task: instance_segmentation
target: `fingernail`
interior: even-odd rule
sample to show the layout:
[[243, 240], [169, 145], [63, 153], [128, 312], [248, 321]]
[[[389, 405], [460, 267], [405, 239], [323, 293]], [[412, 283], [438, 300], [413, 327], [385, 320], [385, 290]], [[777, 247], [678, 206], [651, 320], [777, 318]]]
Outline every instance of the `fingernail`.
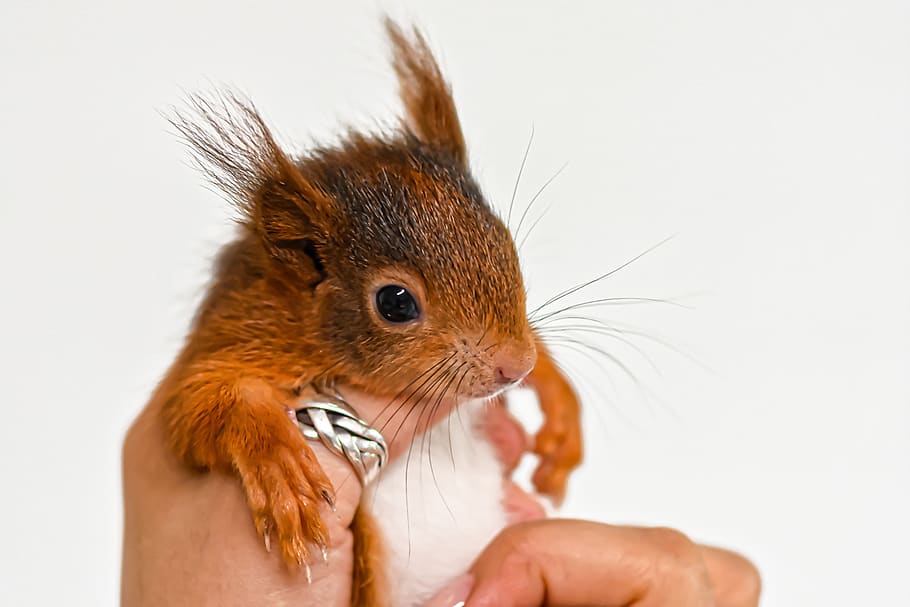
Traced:
[[433, 605], [452, 607], [464, 607], [465, 602], [473, 587], [474, 579], [472, 574], [466, 574], [454, 580], [447, 585], [436, 595], [437, 599], [432, 602]]

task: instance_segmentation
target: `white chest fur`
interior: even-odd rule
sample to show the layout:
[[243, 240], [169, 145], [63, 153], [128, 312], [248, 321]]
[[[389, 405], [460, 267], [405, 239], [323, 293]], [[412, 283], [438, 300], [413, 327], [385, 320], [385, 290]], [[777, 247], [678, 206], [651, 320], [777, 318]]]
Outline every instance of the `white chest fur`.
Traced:
[[363, 498], [383, 531], [391, 604], [397, 606], [419, 606], [450, 580], [464, 573], [479, 553], [507, 523], [503, 505], [503, 470], [491, 445], [476, 425], [483, 403], [470, 401], [425, 435], [416, 437], [411, 452], [391, 462]]

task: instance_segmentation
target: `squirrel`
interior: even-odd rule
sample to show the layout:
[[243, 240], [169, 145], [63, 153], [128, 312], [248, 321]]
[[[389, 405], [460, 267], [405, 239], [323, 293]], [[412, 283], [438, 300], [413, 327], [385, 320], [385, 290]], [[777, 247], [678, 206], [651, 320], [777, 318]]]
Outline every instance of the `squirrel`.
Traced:
[[[541, 461], [532, 479], [537, 491], [561, 500], [569, 473], [580, 463], [582, 452], [579, 406], [575, 393], [531, 327], [517, 250], [510, 232], [485, 199], [469, 170], [466, 147], [451, 91], [423, 35], [415, 28], [408, 33], [387, 17], [385, 21], [404, 112], [397, 126], [371, 133], [349, 132], [336, 144], [293, 157], [283, 150], [251, 102], [226, 92], [214, 99], [194, 95], [191, 112], [178, 112], [172, 121], [213, 184], [231, 199], [240, 214], [238, 236], [219, 253], [212, 280], [181, 351], [159, 387], [167, 444], [179, 461], [194, 470], [228, 470], [239, 476], [256, 529], [268, 545], [271, 537], [290, 569], [306, 566], [329, 539], [318, 509], [320, 501], [332, 504], [335, 491], [288, 411], [307, 387], [338, 384], [394, 399], [429, 375], [446, 378], [445, 392], [455, 401], [487, 400], [524, 381], [537, 392], [544, 419], [533, 446]], [[352, 591], [355, 605], [381, 605], [374, 559], [358, 553]], [[373, 551], [376, 522], [363, 506], [353, 525], [356, 551]]]

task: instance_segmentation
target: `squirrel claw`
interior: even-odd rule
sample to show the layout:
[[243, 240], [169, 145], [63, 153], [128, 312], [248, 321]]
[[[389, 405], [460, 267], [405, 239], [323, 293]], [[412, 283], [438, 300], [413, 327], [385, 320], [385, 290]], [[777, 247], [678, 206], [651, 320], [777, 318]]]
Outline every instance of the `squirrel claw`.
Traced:
[[266, 451], [257, 453], [255, 457], [234, 457], [235, 466], [240, 475], [257, 530], [262, 537], [267, 551], [271, 550], [273, 533], [278, 551], [290, 569], [308, 568], [312, 556], [311, 547], [317, 547], [322, 554], [327, 551], [328, 533], [320, 513], [320, 496], [330, 495], [331, 486], [301, 435], [290, 433], [283, 438], [274, 437], [272, 446]]
[[320, 492], [324, 500], [329, 506], [333, 512], [337, 512], [335, 498], [330, 491], [324, 489]]
[[266, 552], [271, 553], [271, 533], [268, 525], [266, 523], [263, 533], [263, 538]]

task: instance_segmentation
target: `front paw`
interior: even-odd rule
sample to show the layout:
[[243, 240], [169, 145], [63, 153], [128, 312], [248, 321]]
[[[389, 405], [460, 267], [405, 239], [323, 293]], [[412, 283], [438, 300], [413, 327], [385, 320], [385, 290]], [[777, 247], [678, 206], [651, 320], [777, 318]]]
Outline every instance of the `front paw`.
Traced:
[[564, 379], [560, 377], [560, 381], [551, 381], [537, 387], [538, 396], [545, 414], [544, 422], [534, 439], [534, 453], [539, 456], [539, 463], [532, 478], [533, 483], [538, 492], [550, 496], [556, 504], [561, 503], [565, 495], [569, 476], [582, 460], [583, 444], [579, 404], [575, 393]]
[[569, 475], [580, 463], [582, 456], [582, 442], [580, 430], [574, 420], [568, 421], [564, 420], [555, 423], [551, 421], [543, 426], [535, 438], [534, 452], [539, 456], [539, 463], [531, 480], [538, 492], [549, 496], [558, 504], [562, 502], [566, 492]]
[[512, 416], [501, 399], [497, 400], [487, 408], [483, 420], [483, 427], [488, 439], [493, 446], [507, 476], [511, 474], [519, 464], [522, 457], [531, 447], [529, 438], [520, 422]]
[[292, 439], [292, 434], [283, 440], [273, 440], [269, 448], [254, 455], [239, 455], [234, 457], [234, 465], [240, 476], [257, 531], [262, 537], [266, 547], [270, 551], [273, 538], [285, 563], [292, 569], [302, 566], [308, 567], [313, 560], [313, 549], [324, 560], [329, 540], [327, 530], [320, 513], [320, 502], [333, 503], [333, 488], [303, 437], [298, 435]]

